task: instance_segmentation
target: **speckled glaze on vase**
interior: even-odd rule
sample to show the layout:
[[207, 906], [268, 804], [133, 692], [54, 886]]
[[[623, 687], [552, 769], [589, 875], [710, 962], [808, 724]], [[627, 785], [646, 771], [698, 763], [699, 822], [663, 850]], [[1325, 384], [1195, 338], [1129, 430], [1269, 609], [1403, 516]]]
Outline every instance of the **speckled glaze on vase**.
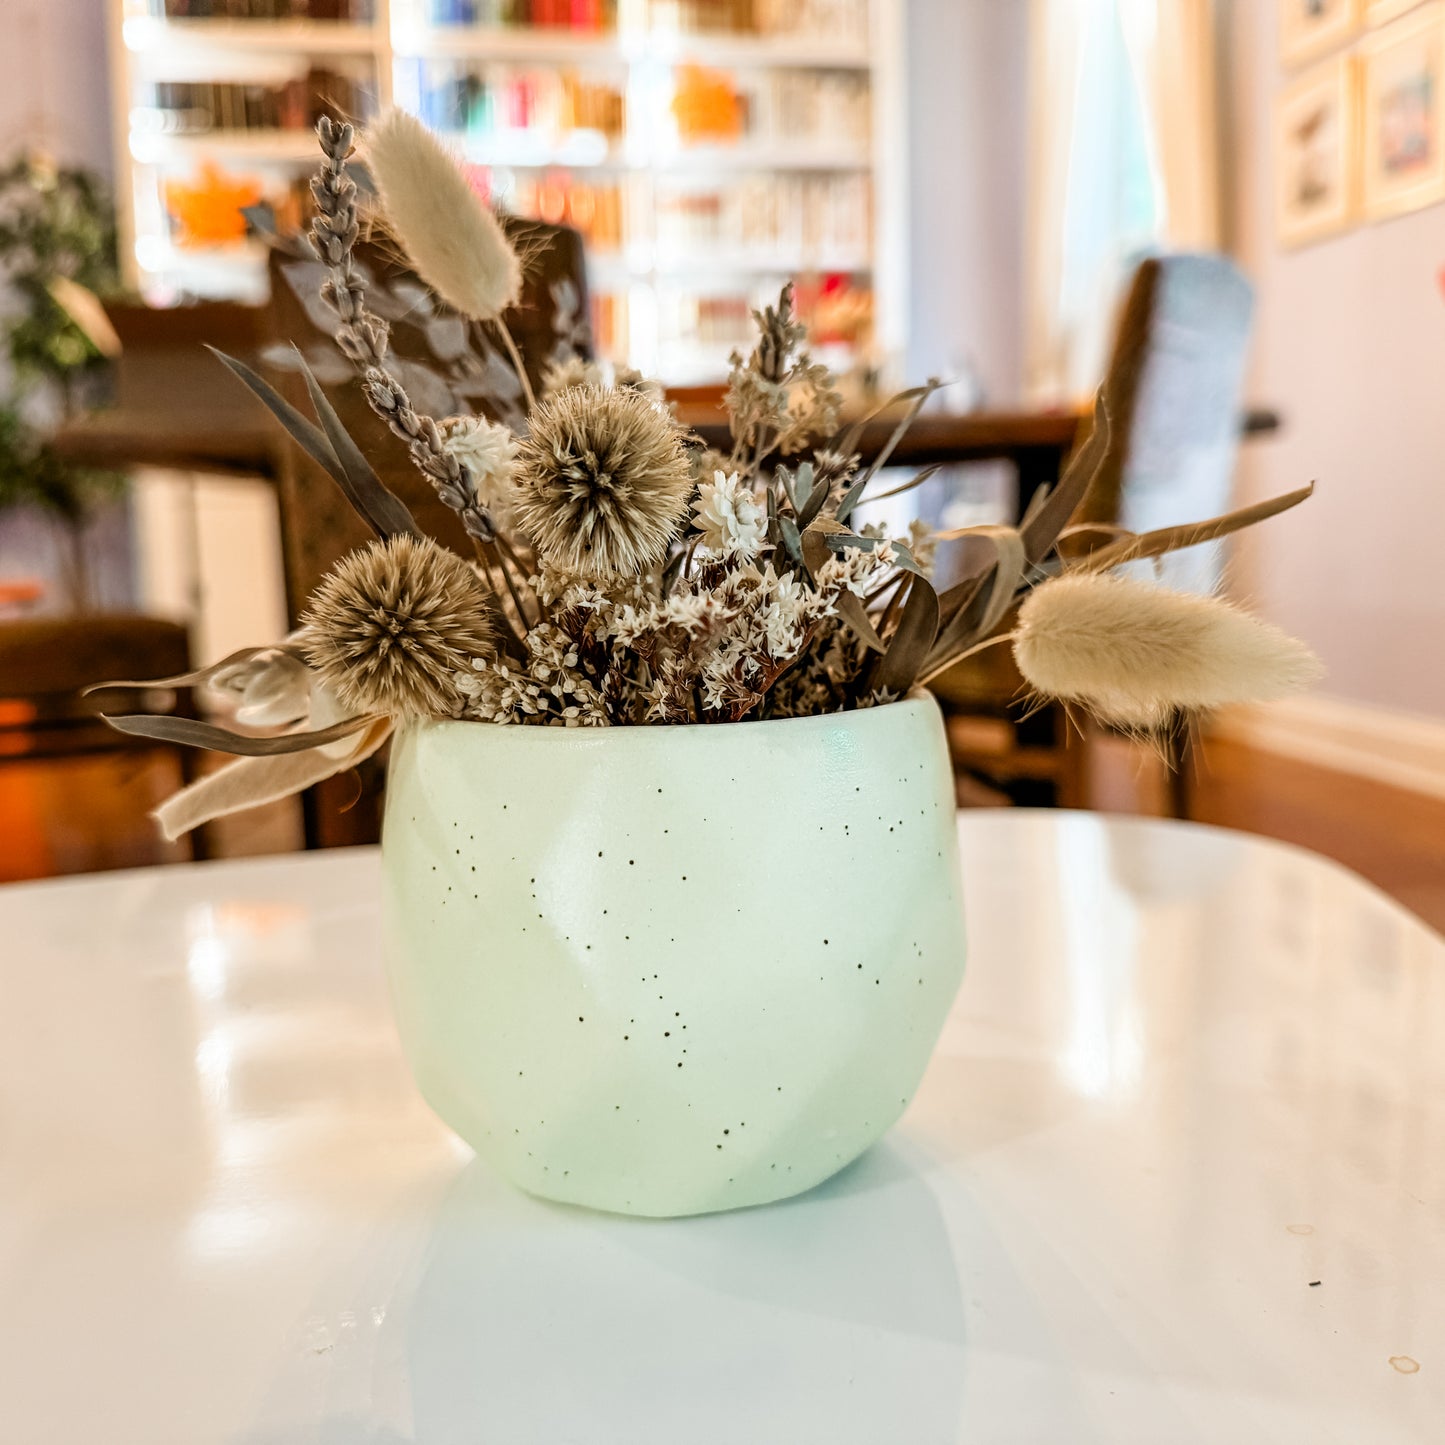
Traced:
[[765, 1203], [809, 1189], [853, 1160], [890, 1128], [914, 1094], [962, 977], [964, 946], [951, 773], [940, 715], [929, 695], [872, 709], [812, 718], [709, 726], [563, 729], [443, 721], [403, 730], [393, 747], [383, 845], [388, 969], [404, 1047], [424, 1097], [455, 1131], [516, 1185], [539, 1195], [614, 1212], [668, 1217]]

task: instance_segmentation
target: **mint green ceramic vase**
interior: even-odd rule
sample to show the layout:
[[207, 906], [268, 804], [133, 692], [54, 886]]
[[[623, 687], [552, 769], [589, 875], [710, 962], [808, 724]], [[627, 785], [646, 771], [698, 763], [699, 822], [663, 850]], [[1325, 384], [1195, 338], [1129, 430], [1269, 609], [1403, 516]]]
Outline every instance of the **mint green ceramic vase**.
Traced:
[[897, 1120], [916, 1090], [959, 984], [965, 957], [951, 775], [940, 714], [927, 694], [872, 709], [803, 719], [706, 726], [564, 729], [444, 721], [405, 729], [393, 745], [383, 846], [389, 974], [404, 1047], [421, 1091], [438, 1114], [491, 1165], [530, 1193], [605, 1210], [659, 1217], [761, 1204], [809, 1189], [859, 1156]]

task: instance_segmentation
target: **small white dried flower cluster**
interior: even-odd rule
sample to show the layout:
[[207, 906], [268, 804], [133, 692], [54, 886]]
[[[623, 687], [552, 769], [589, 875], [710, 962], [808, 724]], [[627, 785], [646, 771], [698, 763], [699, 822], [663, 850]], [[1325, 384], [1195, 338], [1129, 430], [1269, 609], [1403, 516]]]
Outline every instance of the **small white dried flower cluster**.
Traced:
[[[553, 576], [538, 592], [549, 600], [551, 620], [528, 631], [525, 669], [503, 655], [477, 660], [456, 679], [466, 717], [501, 722], [546, 722], [571, 726], [617, 723], [719, 721], [752, 715], [785, 673], [796, 665], [825, 628], [830, 641], [813, 662], [824, 669], [809, 688], [776, 695], [770, 716], [792, 715], [791, 710], [832, 711], [843, 705], [840, 689], [855, 677], [862, 656], [836, 622], [839, 600], [845, 590], [859, 596], [893, 565], [887, 544], [868, 549], [848, 546], [822, 563], [814, 581], [767, 558], [728, 565], [715, 564], [679, 581], [665, 597], [635, 583], [613, 598], [591, 580], [563, 583]], [[812, 706], [821, 696], [829, 705]]]
[[524, 669], [515, 667], [504, 657], [473, 659], [470, 668], [456, 673], [456, 689], [464, 700], [461, 716], [500, 723], [523, 722], [548, 722], [566, 726], [601, 726], [610, 723], [599, 689], [581, 669], [577, 642], [555, 626], [543, 623], [529, 630], [526, 639], [527, 663]]
[[712, 556], [746, 561], [756, 557], [766, 535], [767, 523], [766, 511], [751, 488], [741, 483], [737, 471], [727, 474], [719, 470], [714, 473], [714, 480], [699, 485], [697, 501], [693, 504], [694, 524], [701, 535], [701, 544]]
[[518, 441], [511, 428], [477, 417], [457, 417], [442, 423], [443, 449], [457, 460], [469, 473], [482, 500], [493, 509], [505, 507], [515, 481]]

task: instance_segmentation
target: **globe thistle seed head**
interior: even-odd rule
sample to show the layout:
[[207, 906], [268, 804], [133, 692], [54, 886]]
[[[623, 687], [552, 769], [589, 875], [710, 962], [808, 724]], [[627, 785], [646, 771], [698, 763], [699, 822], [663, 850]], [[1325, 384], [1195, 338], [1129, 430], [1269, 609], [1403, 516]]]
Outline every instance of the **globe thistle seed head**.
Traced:
[[486, 590], [476, 573], [459, 557], [429, 539], [403, 534], [369, 544], [345, 557], [318, 587], [302, 625], [301, 643], [310, 664], [344, 707], [354, 713], [383, 713], [398, 717], [437, 718], [452, 716], [460, 704], [453, 677], [477, 657], [493, 655]]
[[529, 436], [520, 448], [516, 515], [545, 563], [559, 571], [598, 580], [640, 575], [663, 559], [685, 513], [693, 482], [689, 460], [674, 418], [644, 394], [634, 390], [584, 385], [567, 387], [546, 398], [531, 415]]

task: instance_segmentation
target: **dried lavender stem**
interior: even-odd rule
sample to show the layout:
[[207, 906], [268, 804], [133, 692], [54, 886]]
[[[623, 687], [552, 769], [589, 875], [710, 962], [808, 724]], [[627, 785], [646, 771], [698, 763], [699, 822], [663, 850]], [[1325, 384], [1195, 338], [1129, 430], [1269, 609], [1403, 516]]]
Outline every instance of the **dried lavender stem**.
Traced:
[[469, 474], [445, 448], [436, 421], [415, 411], [400, 380], [385, 366], [389, 347], [389, 326], [366, 307], [365, 284], [354, 268], [353, 250], [359, 234], [355, 183], [345, 172], [354, 144], [354, 127], [323, 116], [316, 127], [324, 159], [311, 187], [317, 210], [310, 237], [330, 272], [321, 295], [339, 319], [335, 342], [363, 373], [363, 390], [371, 407], [404, 442], [415, 465], [432, 484], [441, 500], [459, 514], [469, 537], [488, 544], [496, 534], [494, 523]]

